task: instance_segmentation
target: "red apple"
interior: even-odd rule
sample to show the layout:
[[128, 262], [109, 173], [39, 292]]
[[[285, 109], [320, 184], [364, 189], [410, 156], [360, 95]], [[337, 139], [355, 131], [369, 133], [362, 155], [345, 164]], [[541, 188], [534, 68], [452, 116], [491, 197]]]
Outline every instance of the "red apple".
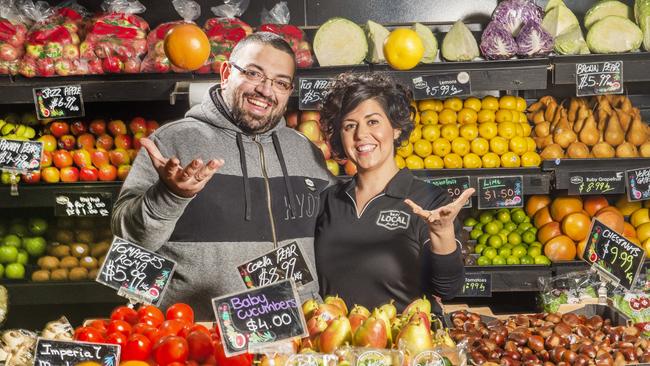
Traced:
[[54, 165], [58, 168], [68, 167], [73, 165], [73, 160], [72, 156], [69, 151], [61, 149], [58, 150], [57, 150], [52, 154], [52, 158]]
[[103, 149], [108, 151], [109, 150], [113, 147], [113, 139], [110, 135], [106, 134], [103, 134], [97, 138], [95, 146], [98, 148], [103, 148]]
[[119, 180], [124, 181], [126, 178], [131, 168], [131, 165], [127, 164], [123, 164], [125, 165], [120, 165], [117, 170], [117, 176]]
[[50, 166], [45, 168], [41, 170], [41, 176], [42, 180], [48, 183], [55, 183], [59, 182], [60, 178], [60, 174], [59, 170], [55, 167]]
[[44, 150], [42, 154], [41, 161], [41, 169], [52, 165], [52, 152], [45, 150]]
[[77, 147], [80, 148], [90, 151], [94, 149], [96, 141], [95, 136], [89, 133], [85, 133], [77, 137]]
[[147, 123], [147, 127], [146, 136], [148, 136], [152, 134], [159, 126], [158, 122], [157, 122], [154, 120], [148, 120]]
[[123, 134], [125, 135], [117, 135], [114, 140], [114, 143], [117, 148], [128, 149], [132, 148], [132, 137], [129, 135]]
[[78, 45], [74, 44], [68, 44], [63, 47], [63, 54], [65, 58], [70, 59], [77, 59], [79, 56], [79, 49]]
[[320, 140], [321, 133], [319, 123], [314, 120], [310, 120], [302, 122], [298, 125], [298, 131], [304, 134], [309, 140], [314, 142]]
[[138, 152], [136, 149], [135, 149], [128, 149], [127, 152], [129, 156], [130, 161], [132, 164], [137, 156]]
[[23, 182], [27, 184], [34, 184], [40, 182], [41, 178], [41, 174], [40, 171], [36, 171], [38, 172], [32, 172], [27, 174], [23, 174], [21, 177]]
[[145, 137], [145, 133], [141, 132], [137, 132], [139, 133], [134, 134], [133, 141], [133, 147], [135, 150], [139, 150], [141, 148], [141, 144], [140, 140]]
[[97, 168], [93, 167], [85, 167], [80, 169], [79, 175], [79, 179], [82, 181], [97, 181], [99, 178], [99, 172]]
[[79, 171], [77, 167], [69, 166], [67, 167], [61, 168], [60, 173], [60, 178], [62, 182], [70, 183], [79, 181]]
[[140, 71], [140, 63], [139, 58], [135, 57], [129, 59], [125, 62], [124, 63], [124, 72], [127, 73], [139, 73]]
[[298, 111], [292, 111], [287, 113], [286, 118], [285, 116], [287, 126], [294, 129], [297, 127], [298, 123]]
[[33, 62], [28, 62], [22, 61], [20, 64], [19, 73], [25, 77], [29, 78], [34, 77], [37, 75], [35, 63], [32, 61]]
[[92, 162], [95, 167], [100, 168], [106, 165], [110, 164], [110, 160], [109, 153], [106, 151], [100, 150], [96, 150], [92, 152], [91, 153], [91, 160]]
[[91, 122], [89, 126], [89, 131], [95, 135], [100, 136], [106, 133], [106, 123], [105, 121], [100, 119], [96, 119]]
[[346, 175], [353, 176], [357, 173], [357, 168], [355, 164], [350, 160], [347, 160], [347, 161], [344, 166], [344, 170], [346, 174]]
[[140, 132], [144, 134], [147, 130], [147, 123], [145, 119], [141, 117], [134, 117], [129, 124], [129, 129], [134, 135]]
[[119, 148], [112, 150], [109, 152], [109, 156], [111, 164], [117, 166], [130, 163], [130, 158], [128, 153], [125, 149]]
[[113, 120], [108, 123], [108, 129], [111, 135], [114, 136], [122, 135], [127, 134], [128, 130], [126, 124], [121, 120]]
[[53, 152], [57, 147], [57, 143], [56, 138], [52, 135], [44, 135], [40, 137], [37, 140], [43, 142], [43, 149], [44, 151]]
[[0, 60], [3, 61], [14, 61], [17, 57], [18, 59], [18, 51], [16, 48], [11, 45], [7, 43], [4, 43], [0, 45]]
[[52, 58], [44, 58], [36, 61], [35, 66], [37, 75], [43, 77], [50, 77], [56, 74], [55, 66], [54, 62]]
[[340, 168], [339, 164], [335, 161], [331, 159], [327, 160], [326, 159], [326, 164], [327, 168], [334, 176], [338, 176], [340, 172]]
[[76, 166], [80, 168], [88, 167], [92, 166], [92, 162], [90, 153], [88, 150], [82, 149], [78, 149], [80, 150], [75, 150], [72, 154], [73, 160]]
[[325, 159], [327, 160], [331, 158], [331, 152], [330, 148], [326, 142], [324, 141], [318, 141], [314, 143], [319, 147], [323, 154]]
[[300, 116], [300, 122], [303, 122], [311, 120], [320, 121], [320, 112], [316, 111], [301, 111]]
[[99, 168], [99, 180], [102, 181], [115, 181], [117, 177], [117, 170], [115, 166], [108, 164], [104, 165]]
[[104, 72], [111, 73], [120, 73], [123, 68], [123, 64], [121, 60], [117, 57], [113, 56], [105, 57], [102, 61], [102, 67]]
[[87, 132], [88, 131], [88, 127], [86, 123], [82, 121], [75, 121], [71, 123], [70, 128], [72, 135], [77, 136], [81, 135]]
[[58, 142], [58, 146], [60, 149], [64, 149], [70, 151], [74, 149], [76, 144], [76, 140], [74, 136], [70, 135], [65, 135], [60, 137]]
[[104, 74], [104, 71], [102, 65], [101, 59], [100, 59], [96, 57], [91, 57], [93, 58], [88, 59], [87, 63], [88, 65], [88, 73], [91, 74]]
[[69, 127], [68, 123], [61, 121], [55, 121], [50, 124], [49, 128], [51, 133], [54, 137], [59, 138], [65, 135], [69, 134]]
[[55, 71], [58, 76], [66, 76], [70, 75], [73, 71], [73, 66], [71, 61], [67, 59], [60, 59], [55, 62], [54, 67]]

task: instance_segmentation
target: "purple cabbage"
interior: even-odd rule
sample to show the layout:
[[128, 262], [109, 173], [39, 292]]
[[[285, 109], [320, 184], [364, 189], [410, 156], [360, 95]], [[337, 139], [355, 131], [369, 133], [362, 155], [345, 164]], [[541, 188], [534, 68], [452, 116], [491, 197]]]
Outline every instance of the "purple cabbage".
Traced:
[[516, 42], [508, 30], [506, 30], [500, 22], [491, 21], [482, 33], [480, 47], [481, 52], [486, 59], [493, 60], [500, 60], [512, 58], [517, 53], [518, 47]]
[[541, 24], [543, 16], [543, 9], [530, 0], [504, 0], [495, 9], [492, 15], [492, 20], [501, 23], [510, 33], [515, 38], [519, 33], [524, 24], [533, 22], [537, 24]]
[[544, 30], [540, 24], [533, 22], [529, 22], [524, 25], [516, 39], [518, 50], [517, 54], [521, 56], [530, 57], [536, 57], [545, 56], [549, 54], [553, 48], [554, 44], [552, 35], [545, 30]]

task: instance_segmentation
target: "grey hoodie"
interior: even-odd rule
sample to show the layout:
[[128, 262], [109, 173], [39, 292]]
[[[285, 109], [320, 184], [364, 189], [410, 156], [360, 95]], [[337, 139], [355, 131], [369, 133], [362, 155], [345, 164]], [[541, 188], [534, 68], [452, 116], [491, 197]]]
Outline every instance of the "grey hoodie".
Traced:
[[[163, 308], [177, 302], [184, 302], [194, 307], [196, 320], [214, 320], [210, 298], [247, 289], [236, 267], [290, 241], [297, 241], [309, 258], [309, 262], [315, 275], [313, 239], [320, 202], [319, 195], [331, 182], [320, 150], [302, 135], [287, 127], [284, 119], [268, 133], [251, 136], [244, 134], [234, 123], [220, 96], [219, 89], [215, 87], [207, 92], [202, 103], [190, 109], [184, 119], [165, 124], [150, 136], [165, 157], [178, 157], [184, 167], [194, 158], [200, 158], [205, 162], [219, 157], [226, 163], [194, 198], [183, 198], [171, 193], [159, 178], [145, 149], [141, 149], [125, 182], [113, 209], [112, 226], [114, 234], [139, 244], [177, 262], [176, 271], [163, 299]], [[299, 289], [302, 299], [318, 295], [318, 282], [314, 282]]]

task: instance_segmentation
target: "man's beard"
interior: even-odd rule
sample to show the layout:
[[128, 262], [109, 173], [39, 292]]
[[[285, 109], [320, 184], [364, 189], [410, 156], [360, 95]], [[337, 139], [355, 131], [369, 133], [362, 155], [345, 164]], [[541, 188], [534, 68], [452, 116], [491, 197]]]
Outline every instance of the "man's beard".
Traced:
[[[231, 113], [235, 123], [242, 131], [248, 134], [260, 134], [268, 131], [276, 127], [282, 118], [283, 114], [283, 109], [287, 109], [285, 104], [284, 108], [279, 108], [277, 102], [270, 98], [265, 97], [257, 93], [243, 93], [240, 98], [238, 95], [233, 95], [233, 100], [231, 104]], [[245, 99], [251, 97], [264, 100], [270, 104], [271, 112], [268, 116], [261, 117], [250, 113], [243, 108], [243, 104], [246, 102]]]

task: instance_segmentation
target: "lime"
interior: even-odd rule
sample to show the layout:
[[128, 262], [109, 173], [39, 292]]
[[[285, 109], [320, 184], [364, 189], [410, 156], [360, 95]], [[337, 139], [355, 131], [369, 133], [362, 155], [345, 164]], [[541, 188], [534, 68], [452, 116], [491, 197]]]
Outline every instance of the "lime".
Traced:
[[518, 258], [521, 258], [527, 254], [527, 250], [525, 246], [521, 245], [516, 245], [518, 246], [513, 247], [511, 253], [512, 251], [512, 256], [514, 256]]
[[482, 230], [483, 230], [484, 224], [482, 223], [478, 223], [472, 227], [475, 229]]
[[525, 216], [524, 221], [522, 222], [526, 223], [530, 223], [531, 222], [531, 218], [529, 216]]
[[542, 248], [544, 246], [538, 241], [534, 241], [532, 244], [531, 242], [529, 246], [532, 247], [534, 246]]
[[492, 259], [492, 265], [506, 265], [506, 260], [504, 257], [500, 256], [497, 256]]
[[488, 212], [483, 212], [479, 217], [479, 221], [484, 224], [489, 222], [493, 221], [493, 215]]
[[481, 230], [473, 229], [470, 233], [469, 235], [471, 240], [477, 240], [483, 233]]
[[519, 228], [525, 231], [528, 230], [534, 226], [531, 223], [527, 222], [523, 222], [519, 224], [518, 227]]
[[479, 223], [476, 219], [472, 217], [469, 217], [465, 219], [463, 223], [465, 227], [466, 226], [469, 227], [473, 227], [477, 224]]
[[497, 256], [497, 249], [496, 249], [492, 247], [488, 247], [484, 249], [482, 255], [490, 259], [491, 260], [495, 257]]
[[509, 222], [511, 221], [511, 217], [509, 212], [506, 210], [499, 210], [499, 211], [496, 216], [498, 221], [500, 221], [504, 223], [504, 224]]
[[498, 226], [499, 230], [502, 230], [504, 227], [504, 223], [501, 223], [503, 222], [496, 220], [498, 221], [494, 221], [494, 223]]
[[508, 230], [508, 232], [511, 232], [517, 229], [517, 225], [512, 222], [508, 222], [504, 225], [504, 229]]
[[483, 228], [483, 231], [488, 234], [493, 235], [497, 234], [499, 232], [499, 228], [495, 221], [491, 221], [493, 222], [486, 223]]
[[541, 247], [534, 246], [530, 246], [528, 249], [527, 254], [532, 257], [534, 258], [541, 255], [542, 252]]
[[484, 244], [479, 244], [475, 246], [474, 251], [475, 254], [481, 254], [486, 247], [488, 247]]
[[518, 228], [515, 230], [513, 231], [520, 235], [524, 235], [523, 234], [525, 231], [519, 228]]
[[492, 262], [491, 259], [490, 259], [485, 256], [480, 256], [477, 260], [477, 264], [480, 266], [486, 266], [491, 265]]
[[515, 232], [508, 234], [508, 242], [511, 244], [516, 246], [516, 245], [520, 244], [522, 240], [522, 236], [519, 234]]
[[487, 245], [488, 238], [490, 237], [490, 234], [484, 233], [478, 238], [477, 243], [480, 245]]
[[504, 258], [506, 258], [510, 256], [511, 254], [511, 249], [507, 247], [505, 245], [498, 249], [498, 255]]
[[536, 234], [529, 230], [527, 231], [526, 231], [521, 235], [521, 239], [526, 243], [529, 244], [535, 242], [536, 238]]
[[512, 250], [514, 246], [511, 244], [506, 242], [502, 247], [502, 248], [506, 248]]
[[497, 235], [501, 237], [502, 241], [505, 243], [507, 242], [507, 237], [509, 233], [502, 231], [503, 232], [499, 232]]
[[491, 235], [488, 240], [488, 244], [490, 247], [497, 248], [497, 249], [502, 246], [504, 241], [501, 239], [503, 238], [498, 235]]
[[540, 265], [551, 265], [551, 262], [549, 258], [543, 255], [540, 255], [534, 258], [534, 263]]
[[534, 264], [534, 258], [528, 255], [525, 255], [520, 258], [520, 263], [523, 265], [527, 265]]
[[510, 256], [506, 258], [506, 261], [508, 265], [516, 265], [520, 264], [520, 261], [518, 257], [512, 256]]
[[512, 221], [516, 223], [517, 224], [523, 223], [526, 217], [527, 217], [525, 212], [523, 210], [519, 209], [514, 209], [511, 214], [512, 218]]

